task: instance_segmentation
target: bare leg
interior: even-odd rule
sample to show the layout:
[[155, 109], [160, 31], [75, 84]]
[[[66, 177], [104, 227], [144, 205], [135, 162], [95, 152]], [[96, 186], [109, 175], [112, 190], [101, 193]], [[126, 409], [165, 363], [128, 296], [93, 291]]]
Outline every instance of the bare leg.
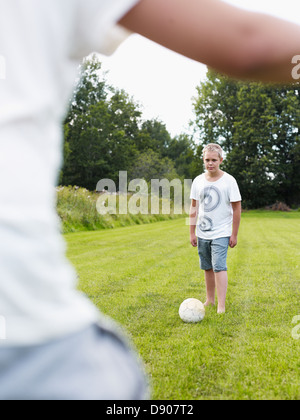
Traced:
[[215, 275], [212, 269], [208, 271], [205, 271], [205, 276], [207, 295], [207, 299], [204, 305], [207, 306], [216, 304], [215, 303], [215, 286], [216, 288], [215, 279]]
[[223, 272], [215, 273], [215, 278], [217, 291], [218, 301], [218, 313], [225, 313], [226, 307], [226, 297], [228, 285], [228, 276], [226, 271], [221, 271]]

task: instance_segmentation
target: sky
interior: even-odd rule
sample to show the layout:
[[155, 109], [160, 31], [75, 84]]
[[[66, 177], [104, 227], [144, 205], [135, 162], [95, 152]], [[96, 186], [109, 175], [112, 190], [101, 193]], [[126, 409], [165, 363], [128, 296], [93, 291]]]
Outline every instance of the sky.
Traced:
[[[140, 106], [143, 113], [143, 120], [156, 118], [163, 122], [173, 137], [189, 131], [189, 122], [193, 117], [192, 99], [197, 93], [196, 88], [205, 78], [207, 67], [164, 48], [138, 35], [131, 35], [111, 57], [100, 56], [103, 66], [103, 70], [107, 72], [107, 81], [114, 86], [125, 90]], [[225, 0], [229, 3], [251, 10], [269, 13], [300, 24], [299, 0]]]

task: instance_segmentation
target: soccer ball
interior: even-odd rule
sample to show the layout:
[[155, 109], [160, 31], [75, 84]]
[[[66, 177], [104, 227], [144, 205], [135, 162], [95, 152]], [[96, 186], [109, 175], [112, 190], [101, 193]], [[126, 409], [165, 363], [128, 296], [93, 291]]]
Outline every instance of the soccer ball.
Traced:
[[179, 315], [183, 322], [188, 323], [196, 323], [200, 322], [204, 319], [205, 315], [205, 308], [202, 302], [196, 299], [192, 298], [185, 300], [181, 305], [179, 309]]

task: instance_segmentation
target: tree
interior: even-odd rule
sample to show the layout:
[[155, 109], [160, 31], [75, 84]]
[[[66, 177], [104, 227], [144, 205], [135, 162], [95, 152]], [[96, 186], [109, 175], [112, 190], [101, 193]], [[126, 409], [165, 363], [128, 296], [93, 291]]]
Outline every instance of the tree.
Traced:
[[119, 179], [119, 171], [129, 169], [137, 153], [135, 141], [138, 135], [141, 112], [125, 92], [116, 90], [107, 85], [101, 74], [101, 63], [93, 57], [84, 61], [82, 68], [82, 75], [71, 104], [70, 110], [65, 122], [65, 161], [61, 180], [64, 185], [76, 185], [94, 190], [98, 181], [104, 178], [109, 178], [117, 183]]
[[108, 85], [101, 69], [101, 64], [96, 56], [92, 56], [84, 61], [81, 67], [81, 76], [71, 102], [69, 111], [64, 124], [64, 165], [61, 175], [60, 182], [65, 185], [75, 185], [89, 189], [94, 190], [99, 180], [108, 178], [115, 182], [118, 189], [119, 171], [128, 171], [130, 176], [134, 178], [144, 178], [148, 181], [153, 178], [193, 178], [198, 175], [202, 164], [200, 159], [196, 160], [197, 148], [190, 136], [183, 135], [172, 138], [164, 123], [156, 119], [143, 121], [139, 106], [124, 91], [116, 89]]
[[110, 166], [109, 178], [113, 180], [118, 184], [119, 171], [129, 171], [130, 168], [138, 155], [138, 152], [136, 144], [136, 139], [139, 135], [139, 126], [141, 115], [142, 115], [137, 106], [123, 90], [116, 90], [108, 103], [109, 121], [108, 127], [109, 131], [108, 137], [109, 137], [107, 152], [107, 160]]
[[277, 124], [273, 134], [272, 143], [273, 141], [274, 169], [274, 185], [276, 189], [278, 200], [283, 201], [290, 205], [300, 204], [300, 175], [299, 171], [300, 153], [300, 135], [299, 131], [300, 127], [300, 107], [299, 85], [293, 89], [278, 89], [272, 92], [273, 103], [275, 104]]
[[156, 151], [161, 157], [166, 157], [169, 146], [171, 141], [171, 137], [168, 131], [165, 124], [160, 121], [156, 119], [147, 120], [142, 123], [139, 137], [137, 140], [136, 144], [139, 151], [142, 152], [149, 149]]
[[[298, 153], [300, 120], [299, 115], [299, 96], [297, 88], [274, 88], [255, 83], [249, 83], [235, 82], [210, 71], [206, 80], [198, 88], [198, 95], [194, 102], [194, 106], [196, 118], [195, 122], [199, 135], [199, 144], [219, 143], [227, 153], [223, 168], [237, 178], [246, 206], [254, 208], [261, 207], [271, 203], [278, 199], [283, 199], [289, 204], [294, 204], [297, 196], [299, 197], [299, 181], [297, 163], [299, 157]], [[293, 195], [289, 192], [292, 185]]]
[[65, 120], [65, 125], [76, 120], [77, 116], [82, 115], [87, 111], [89, 107], [107, 99], [109, 88], [101, 69], [102, 66], [96, 55], [90, 57], [85, 59], [82, 64], [80, 70], [80, 77], [77, 83], [77, 85], [70, 103], [70, 108]]
[[153, 179], [165, 179], [171, 180], [179, 177], [175, 170], [173, 162], [168, 158], [163, 158], [156, 152], [150, 149], [138, 155], [130, 171], [129, 176], [133, 179], [144, 179], [149, 182]]
[[197, 176], [202, 172], [202, 158], [197, 153], [197, 148], [191, 136], [186, 134], [182, 134], [172, 139], [166, 152], [166, 156], [173, 161], [177, 172], [180, 176], [186, 179], [193, 179]]

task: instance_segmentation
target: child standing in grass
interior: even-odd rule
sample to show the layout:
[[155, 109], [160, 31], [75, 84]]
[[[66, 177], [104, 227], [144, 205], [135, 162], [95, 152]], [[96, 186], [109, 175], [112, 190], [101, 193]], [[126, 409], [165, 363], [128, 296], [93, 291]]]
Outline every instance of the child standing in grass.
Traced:
[[210, 144], [204, 148], [203, 156], [206, 172], [195, 179], [192, 186], [191, 195], [192, 201], [190, 215], [190, 239], [191, 243], [194, 247], [198, 247], [201, 269], [205, 271], [205, 276], [207, 295], [205, 306], [215, 305], [215, 292], [217, 289], [218, 305], [218, 313], [225, 313], [226, 297], [228, 284], [227, 265], [227, 255], [228, 247], [234, 248], [237, 244], [237, 240], [241, 217], [241, 195], [236, 180], [230, 175], [220, 169], [220, 166], [223, 161], [223, 152], [221, 147], [216, 144]]
[[[1, 195], [0, 218], [0, 319], [5, 328], [0, 335], [0, 400], [10, 399], [76, 399], [137, 400], [148, 394], [146, 381], [135, 354], [88, 300], [76, 290], [76, 274], [65, 258], [65, 248], [55, 210], [56, 197], [54, 188], [61, 165], [62, 137], [62, 124], [72, 91], [77, 68], [83, 57], [95, 51], [108, 55], [128, 31], [136, 32], [176, 52], [203, 63], [221, 72], [238, 78], [274, 82], [294, 82], [292, 58], [300, 53], [300, 27], [269, 16], [243, 11], [219, 0], [30, 0], [0, 0], [0, 187]], [[224, 220], [228, 229], [225, 236], [230, 236], [231, 215], [224, 194], [228, 192], [231, 201], [236, 202], [240, 200], [235, 190], [221, 186], [230, 176], [219, 171], [221, 159], [216, 152], [206, 152], [208, 171], [203, 181], [211, 186], [201, 199], [196, 182], [194, 201], [206, 208], [198, 228], [200, 236], [215, 232], [215, 226], [220, 227], [211, 215], [224, 207]], [[234, 211], [234, 233], [228, 242], [235, 247], [241, 205], [232, 203]], [[226, 280], [225, 273], [216, 275], [220, 306], [224, 299]], [[211, 270], [207, 270], [208, 303], [213, 302], [214, 276]], [[217, 189], [222, 192], [222, 205], [212, 208], [214, 195]], [[197, 246], [194, 228], [192, 243]]]

